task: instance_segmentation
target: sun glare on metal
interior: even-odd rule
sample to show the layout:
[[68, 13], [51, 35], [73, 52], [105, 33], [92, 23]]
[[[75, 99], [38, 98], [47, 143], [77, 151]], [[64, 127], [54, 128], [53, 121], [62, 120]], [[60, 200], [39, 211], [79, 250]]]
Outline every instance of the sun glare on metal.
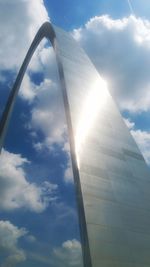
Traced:
[[90, 91], [86, 98], [83, 106], [81, 109], [81, 115], [77, 130], [75, 137], [75, 144], [76, 154], [77, 158], [78, 168], [80, 167], [80, 154], [85, 141], [93, 127], [97, 117], [101, 110], [105, 107], [107, 100], [108, 96], [107, 85], [106, 81], [101, 78], [97, 80], [97, 81], [93, 83], [93, 86]]

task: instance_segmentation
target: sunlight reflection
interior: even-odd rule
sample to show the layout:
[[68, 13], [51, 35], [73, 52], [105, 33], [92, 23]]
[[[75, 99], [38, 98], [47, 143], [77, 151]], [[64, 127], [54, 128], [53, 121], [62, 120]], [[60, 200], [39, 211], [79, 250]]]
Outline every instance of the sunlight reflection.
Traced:
[[81, 110], [80, 120], [78, 125], [77, 127], [77, 131], [75, 137], [75, 144], [76, 154], [77, 158], [78, 168], [80, 168], [80, 156], [82, 148], [87, 137], [92, 129], [93, 126], [99, 113], [104, 107], [106, 103], [108, 96], [107, 85], [106, 81], [101, 78], [96, 81], [93, 85], [84, 102], [83, 107]]

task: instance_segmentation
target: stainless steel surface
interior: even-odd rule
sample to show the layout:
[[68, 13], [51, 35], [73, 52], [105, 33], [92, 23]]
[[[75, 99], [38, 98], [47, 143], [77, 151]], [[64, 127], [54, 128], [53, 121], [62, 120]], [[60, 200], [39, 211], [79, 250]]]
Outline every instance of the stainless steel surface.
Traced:
[[66, 115], [70, 141], [73, 170], [75, 183], [80, 225], [84, 262], [84, 267], [136, 267], [145, 267], [150, 265], [150, 255], [149, 251], [150, 245], [150, 172], [137, 146], [124, 123], [119, 112], [112, 99], [107, 89], [107, 83], [100, 76], [82, 49], [76, 43], [71, 36], [55, 26], [52, 26], [48, 22], [42, 26], [29, 51], [15, 85], [16, 90], [13, 97], [11, 96], [3, 119], [1, 137], [3, 139], [5, 132], [5, 123], [10, 114], [24, 73], [32, 55], [37, 45], [45, 35], [52, 43], [56, 53]]

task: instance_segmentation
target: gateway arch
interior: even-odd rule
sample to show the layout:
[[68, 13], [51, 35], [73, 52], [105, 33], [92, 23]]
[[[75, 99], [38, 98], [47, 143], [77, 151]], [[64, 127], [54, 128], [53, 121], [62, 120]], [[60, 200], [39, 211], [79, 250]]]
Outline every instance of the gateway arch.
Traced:
[[85, 53], [70, 35], [59, 28], [46, 21], [41, 27], [37, 33], [30, 47], [17, 77], [13, 88], [11, 92], [0, 123], [0, 148], [2, 147], [9, 121], [22, 80], [28, 65], [33, 54], [41, 40], [45, 37], [50, 40], [55, 51], [59, 75], [65, 110], [68, 128], [70, 146], [78, 212], [84, 267], [148, 267], [150, 264], [150, 171], [146, 164], [142, 155], [124, 123], [122, 118], [113, 100], [107, 89], [106, 83], [101, 77]]

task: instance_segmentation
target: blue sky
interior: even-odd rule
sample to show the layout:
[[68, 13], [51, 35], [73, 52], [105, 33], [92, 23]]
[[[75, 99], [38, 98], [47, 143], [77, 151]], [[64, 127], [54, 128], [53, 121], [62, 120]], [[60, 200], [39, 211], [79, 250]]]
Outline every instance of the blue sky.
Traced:
[[[36, 52], [27, 70], [15, 107], [10, 124], [3, 151], [0, 157], [0, 263], [2, 267], [12, 266], [71, 267], [82, 267], [80, 238], [79, 234], [78, 221], [69, 150], [67, 129], [57, 73], [57, 68], [52, 47], [44, 40]], [[0, 111], [1, 113], [20, 66], [31, 42], [38, 29], [44, 21], [49, 20], [71, 33], [78, 43], [83, 47], [102, 76], [107, 82], [109, 90], [116, 102], [133, 136], [136, 140], [148, 164], [150, 165], [150, 79], [149, 71], [150, 67], [150, 3], [146, 0], [123, 1], [117, 0], [81, 0], [72, 1], [68, 0], [54, 0], [1, 0], [0, 5], [0, 87]]]
[[121, 16], [128, 15], [129, 15], [130, 12], [128, 4], [126, 1], [113, 0], [107, 1], [102, 0], [102, 1], [97, 0], [95, 1], [86, 0], [80, 1], [81, 0], [73, 1], [70, 5], [70, 1], [63, 0], [60, 5], [60, 1], [47, 1], [49, 0], [45, 1], [45, 5], [47, 9], [54, 24], [59, 25], [65, 29], [68, 30], [72, 30], [77, 27], [83, 26], [90, 18], [98, 15], [107, 14], [111, 14], [112, 18], [117, 18]]

